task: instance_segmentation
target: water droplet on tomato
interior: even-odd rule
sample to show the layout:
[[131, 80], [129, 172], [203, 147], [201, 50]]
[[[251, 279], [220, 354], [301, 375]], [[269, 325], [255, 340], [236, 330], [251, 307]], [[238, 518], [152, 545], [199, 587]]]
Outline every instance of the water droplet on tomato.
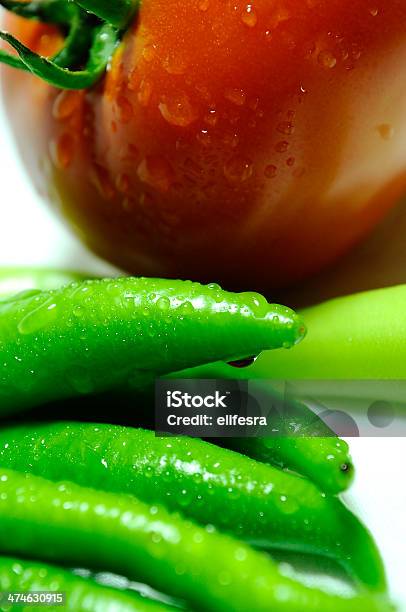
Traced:
[[149, 63], [150, 61], [151, 63], [154, 58], [156, 53], [156, 45], [152, 44], [147, 44], [144, 48], [142, 52], [142, 56], [145, 61]]
[[137, 169], [137, 175], [141, 181], [161, 191], [166, 192], [171, 186], [173, 179], [173, 172], [171, 166], [163, 156], [148, 156], [142, 160]]
[[139, 158], [139, 151], [136, 146], [131, 143], [127, 145], [122, 147], [119, 153], [119, 159], [121, 160], [130, 162], [132, 164], [136, 158]]
[[175, 75], [181, 75], [185, 73], [187, 68], [187, 63], [184, 56], [176, 55], [170, 55], [165, 58], [162, 64], [164, 68], [168, 74]]
[[287, 151], [289, 147], [289, 143], [286, 141], [279, 141], [275, 146], [275, 150], [280, 153], [285, 152]]
[[196, 137], [198, 141], [202, 146], [207, 147], [211, 144], [211, 137], [207, 130], [204, 129], [197, 133]]
[[110, 179], [109, 174], [107, 169], [97, 164], [93, 166], [90, 174], [91, 182], [95, 186], [99, 193], [104, 199], [109, 200], [113, 198], [115, 194], [115, 190], [113, 185]]
[[56, 97], [53, 104], [52, 113], [54, 118], [60, 121], [69, 118], [80, 105], [81, 97], [81, 93], [77, 91], [63, 90]]
[[276, 176], [277, 172], [277, 168], [275, 165], [269, 164], [271, 165], [266, 166], [264, 173], [267, 178], [273, 178]]
[[278, 124], [277, 129], [278, 132], [285, 135], [291, 135], [293, 134], [295, 129], [293, 124], [289, 121], [285, 121]]
[[152, 88], [151, 83], [145, 80], [142, 80], [140, 84], [137, 96], [138, 101], [141, 106], [146, 107], [147, 107], [150, 101], [152, 92]]
[[51, 157], [54, 163], [57, 167], [61, 169], [65, 169], [69, 166], [73, 159], [74, 155], [75, 145], [73, 136], [67, 133], [63, 133], [57, 140], [50, 143], [50, 151]]
[[322, 66], [326, 68], [331, 69], [335, 67], [337, 63], [337, 59], [336, 58], [330, 51], [326, 50], [322, 50], [318, 55], [318, 63]]
[[213, 127], [217, 124], [217, 120], [218, 120], [215, 109], [209, 109], [208, 113], [205, 115], [204, 120], [205, 123]]
[[252, 4], [248, 4], [245, 9], [241, 17], [241, 20], [247, 27], [252, 28], [256, 26], [258, 20], [257, 15], [253, 8]]
[[188, 97], [184, 94], [180, 94], [171, 98], [165, 97], [161, 102], [158, 107], [164, 119], [169, 123], [176, 126], [185, 127], [194, 122], [197, 118], [197, 114]]

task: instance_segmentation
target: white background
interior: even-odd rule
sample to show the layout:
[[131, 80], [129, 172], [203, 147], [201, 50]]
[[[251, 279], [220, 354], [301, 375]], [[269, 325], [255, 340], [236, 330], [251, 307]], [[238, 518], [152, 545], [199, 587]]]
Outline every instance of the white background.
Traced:
[[[18, 161], [13, 144], [0, 109], [0, 266], [9, 264], [28, 265], [47, 265], [81, 269], [96, 273], [107, 273], [112, 268], [87, 252], [60, 222], [54, 218], [34, 192]], [[406, 611], [406, 439], [363, 439], [351, 440], [352, 452], [357, 472], [356, 480], [348, 500], [370, 527], [382, 551], [386, 564], [393, 596], [402, 609]], [[348, 290], [350, 277], [354, 289], [362, 288], [375, 284], [383, 284], [401, 281], [406, 273], [406, 213], [403, 208], [397, 210], [367, 244], [359, 248], [351, 258], [347, 259], [335, 270], [333, 283], [331, 273], [312, 287], [312, 292], [318, 295], [327, 294]], [[363, 272], [366, 266], [375, 269], [375, 280], [371, 281]], [[391, 238], [396, 229], [398, 240]], [[396, 267], [392, 266], [394, 259], [400, 264]], [[381, 249], [377, 247], [380, 241], [384, 243]]]

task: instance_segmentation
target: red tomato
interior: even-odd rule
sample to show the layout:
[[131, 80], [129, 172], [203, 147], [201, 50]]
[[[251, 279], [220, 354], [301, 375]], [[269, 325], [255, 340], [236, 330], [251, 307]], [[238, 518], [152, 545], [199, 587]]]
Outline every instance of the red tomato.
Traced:
[[[138, 16], [117, 50], [104, 80], [90, 92], [60, 92], [31, 76], [5, 69], [3, 80], [9, 115], [23, 156], [39, 190], [46, 195], [97, 253], [135, 274], [194, 278], [205, 281], [221, 280], [226, 287], [268, 289], [292, 283], [330, 263], [368, 232], [400, 195], [406, 185], [406, 77], [406, 1], [400, 0], [254, 0], [251, 5], [239, 0], [144, 0]], [[9, 16], [6, 27], [35, 50], [50, 54], [61, 44], [60, 35], [50, 27]]]

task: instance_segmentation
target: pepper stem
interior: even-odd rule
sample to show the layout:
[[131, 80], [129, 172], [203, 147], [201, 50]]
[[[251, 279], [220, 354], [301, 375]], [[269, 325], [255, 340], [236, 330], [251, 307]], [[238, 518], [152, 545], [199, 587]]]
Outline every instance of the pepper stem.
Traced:
[[123, 29], [127, 26], [139, 7], [139, 0], [74, 0], [76, 4], [77, 4], [87, 11], [95, 15], [104, 21], [119, 29]]

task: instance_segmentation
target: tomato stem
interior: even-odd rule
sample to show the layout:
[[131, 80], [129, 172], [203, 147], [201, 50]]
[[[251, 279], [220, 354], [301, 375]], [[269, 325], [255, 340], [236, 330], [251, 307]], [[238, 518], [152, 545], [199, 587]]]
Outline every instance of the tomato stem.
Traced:
[[74, 0], [77, 4], [87, 11], [95, 15], [104, 21], [119, 29], [123, 29], [128, 26], [129, 23], [135, 14], [139, 6], [139, 0]]
[[77, 12], [77, 7], [72, 3], [65, 0], [44, 0], [40, 1], [34, 0], [30, 2], [22, 2], [19, 0], [0, 0], [0, 6], [9, 11], [22, 17], [30, 19], [36, 19], [45, 23], [51, 23], [59, 25], [66, 25], [70, 20], [73, 14]]
[[0, 61], [13, 67], [28, 70], [50, 84], [63, 89], [87, 89], [96, 83], [104, 72], [117, 43], [117, 31], [108, 24], [98, 26], [92, 30], [92, 44], [86, 66], [83, 70], [73, 71], [58, 65], [53, 61], [40, 56], [29, 49], [7, 32], [0, 32], [0, 39], [5, 40], [18, 52], [19, 59], [3, 51], [0, 51]]
[[[68, 31], [63, 48], [52, 59], [53, 63], [62, 68], [72, 68], [80, 65], [82, 61], [86, 59], [91, 43], [91, 33], [95, 23], [90, 23], [91, 19], [82, 9], [72, 3], [66, 4], [66, 0], [45, 0], [41, 2], [34, 2], [24, 3], [14, 0], [0, 0], [0, 6], [25, 18], [38, 20], [42, 22], [58, 24]], [[13, 67], [25, 70], [30, 70], [29, 66], [18, 57], [10, 55], [0, 50], [0, 61]]]
[[0, 49], [0, 61], [12, 67], [31, 72], [45, 81], [57, 87], [65, 89], [85, 89], [94, 85], [102, 76], [119, 40], [119, 29], [124, 28], [138, 7], [138, 1], [130, 0], [60, 0], [48, 0], [25, 2], [18, 0], [0, 0], [0, 6], [22, 17], [55, 24], [63, 29], [65, 36], [65, 44], [59, 53], [50, 59], [36, 54], [7, 32], [0, 32], [0, 38], [8, 43], [17, 51], [18, 57]]

